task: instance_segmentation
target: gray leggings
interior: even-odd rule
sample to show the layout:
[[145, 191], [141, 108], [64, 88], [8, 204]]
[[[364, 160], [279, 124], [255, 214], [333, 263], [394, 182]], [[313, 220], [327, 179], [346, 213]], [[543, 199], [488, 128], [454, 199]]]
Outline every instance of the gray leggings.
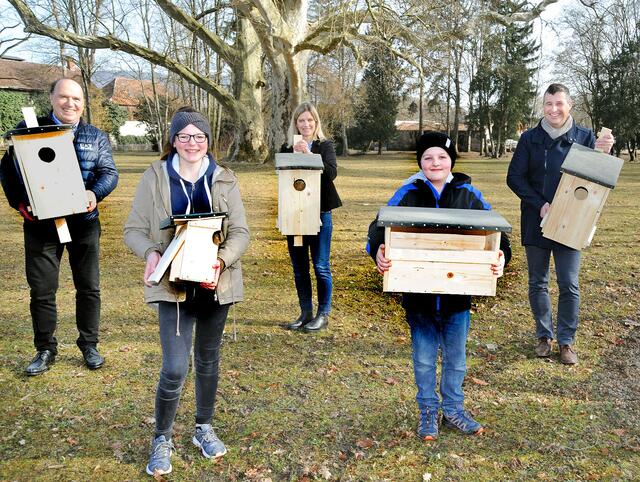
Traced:
[[[195, 419], [196, 423], [206, 424], [212, 421], [218, 381], [220, 350], [225, 323], [230, 305], [219, 305], [214, 296], [214, 292], [197, 287], [184, 303], [159, 302], [159, 313], [160, 339], [162, 348], [163, 360], [155, 401], [156, 437], [163, 435], [170, 440], [182, 389], [188, 372], [194, 325], [195, 325], [194, 357], [196, 413]], [[180, 336], [176, 335], [177, 309], [179, 309], [179, 320]]]

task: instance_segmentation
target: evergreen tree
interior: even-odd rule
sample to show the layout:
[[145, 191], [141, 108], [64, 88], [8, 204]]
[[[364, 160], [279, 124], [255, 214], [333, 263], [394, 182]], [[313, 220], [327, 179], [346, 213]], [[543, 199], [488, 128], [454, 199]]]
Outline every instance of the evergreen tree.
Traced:
[[[640, 142], [640, 40], [636, 40], [623, 45], [620, 51], [604, 66], [605, 75], [602, 83], [598, 84], [598, 88], [592, 102], [594, 111], [594, 117], [601, 121], [602, 125], [612, 129], [616, 138], [616, 154], [619, 155], [622, 148], [625, 147], [629, 150], [630, 160], [635, 160], [637, 147]], [[593, 126], [597, 128], [602, 126]]]
[[[535, 100], [535, 87], [531, 79], [535, 71], [530, 65], [535, 61], [538, 49], [536, 42], [530, 39], [533, 29], [532, 22], [523, 25], [511, 24], [504, 29], [503, 37], [504, 56], [496, 71], [498, 88], [498, 99], [494, 106], [494, 127], [492, 131], [498, 157], [504, 153], [504, 143], [507, 138], [516, 136], [517, 129], [527, 124], [532, 102]], [[522, 4], [511, 2], [504, 2], [505, 13], [510, 13], [523, 6]]]
[[[494, 157], [500, 157], [505, 151], [505, 141], [510, 137], [515, 137], [518, 129], [530, 123], [531, 106], [535, 98], [535, 88], [532, 78], [536, 68], [532, 66], [537, 57], [538, 46], [531, 38], [533, 26], [531, 22], [523, 24], [493, 25], [487, 29], [478, 70], [471, 83], [471, 94], [474, 100], [469, 120], [471, 126], [478, 130], [489, 134], [485, 153]], [[506, 1], [499, 4], [500, 13], [507, 15], [523, 7], [523, 2]]]
[[386, 51], [374, 50], [365, 69], [359, 91], [359, 97], [355, 107], [355, 126], [350, 133], [354, 145], [359, 145], [366, 149], [373, 142], [378, 142], [378, 154], [382, 154], [382, 146], [392, 139], [396, 132], [395, 124], [400, 98], [400, 91], [402, 84], [399, 74], [400, 67], [399, 62]]

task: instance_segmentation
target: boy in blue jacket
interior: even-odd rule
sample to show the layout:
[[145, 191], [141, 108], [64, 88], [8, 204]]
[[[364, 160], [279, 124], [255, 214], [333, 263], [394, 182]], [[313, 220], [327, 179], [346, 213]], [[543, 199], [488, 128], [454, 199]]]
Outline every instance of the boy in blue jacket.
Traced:
[[[466, 434], [480, 434], [485, 430], [464, 408], [464, 395], [462, 387], [466, 371], [466, 344], [470, 322], [471, 297], [466, 295], [445, 295], [404, 293], [402, 302], [411, 332], [415, 381], [418, 389], [416, 398], [420, 411], [420, 418], [417, 431], [418, 436], [424, 440], [434, 440], [438, 437], [440, 409], [445, 425], [454, 427]], [[479, 209], [491, 210], [491, 206], [483, 199], [481, 192], [472, 186], [470, 177], [461, 173], [451, 173], [457, 157], [455, 146], [451, 139], [443, 133], [427, 131], [417, 141], [416, 156], [420, 171], [406, 180], [389, 201], [387, 205], [438, 208]], [[375, 261], [378, 271], [382, 274], [391, 267], [391, 261], [385, 257], [384, 228], [377, 227], [377, 219], [370, 223], [367, 250]], [[503, 232], [498, 264], [490, 266], [496, 278], [502, 275], [504, 266], [512, 255], [508, 237]], [[439, 348], [442, 352], [442, 372], [439, 396], [436, 390], [436, 366]]]

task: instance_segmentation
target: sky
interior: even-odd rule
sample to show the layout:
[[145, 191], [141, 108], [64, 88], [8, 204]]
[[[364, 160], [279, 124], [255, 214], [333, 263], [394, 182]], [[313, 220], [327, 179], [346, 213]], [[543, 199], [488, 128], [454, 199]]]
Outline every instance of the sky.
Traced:
[[540, 87], [543, 92], [546, 86], [554, 81], [554, 75], [552, 61], [554, 56], [557, 52], [559, 37], [558, 32], [549, 25], [560, 17], [564, 9], [579, 3], [577, 0], [560, 0], [560, 1], [547, 7], [534, 25], [534, 34], [541, 44], [542, 63], [543, 67], [540, 73]]

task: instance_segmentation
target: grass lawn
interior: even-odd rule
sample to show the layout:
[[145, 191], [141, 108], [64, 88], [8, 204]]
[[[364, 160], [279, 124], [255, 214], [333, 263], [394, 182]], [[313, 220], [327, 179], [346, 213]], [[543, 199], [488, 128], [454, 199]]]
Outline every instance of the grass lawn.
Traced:
[[[519, 202], [504, 183], [508, 162], [464, 157], [456, 162], [456, 170], [468, 173], [494, 207], [513, 224], [514, 257], [498, 287], [497, 298], [476, 298], [468, 347], [467, 406], [489, 429], [484, 437], [468, 437], [445, 429], [436, 443], [423, 443], [414, 436], [417, 420], [409, 335], [397, 297], [381, 293], [381, 280], [364, 250], [367, 226], [401, 181], [417, 170], [413, 154], [341, 158], [337, 186], [345, 206], [335, 211], [332, 256], [334, 279], [334, 307], [328, 330], [316, 336], [285, 331], [279, 326], [299, 315], [286, 242], [276, 229], [276, 176], [272, 166], [236, 165], [253, 239], [244, 259], [246, 300], [230, 312], [223, 350], [215, 426], [230, 452], [216, 463], [201, 458], [191, 442], [194, 407], [193, 375], [188, 376], [176, 422], [172, 480], [406, 480], [410, 481], [581, 480], [640, 480], [640, 415], [638, 389], [640, 259], [637, 209], [640, 190], [640, 164], [626, 164], [600, 220], [593, 245], [584, 252], [582, 274], [582, 313], [577, 344], [580, 363], [572, 367], [560, 365], [556, 352], [548, 362], [533, 357], [534, 324], [528, 307], [524, 253], [519, 243]], [[102, 224], [102, 326], [100, 350], [107, 358], [105, 367], [93, 373], [85, 369], [75, 343], [74, 290], [65, 254], [58, 295], [60, 353], [53, 368], [41, 377], [27, 378], [22, 372], [34, 353], [20, 218], [3, 199], [0, 204], [2, 261], [0, 265], [0, 374], [2, 409], [0, 413], [0, 481], [143, 480], [153, 426], [153, 401], [161, 359], [155, 312], [142, 303], [142, 262], [129, 253], [122, 241], [122, 229], [137, 182], [153, 155], [121, 154], [116, 158], [121, 175], [118, 189], [100, 205]], [[233, 317], [237, 327], [237, 341], [233, 340]]]

